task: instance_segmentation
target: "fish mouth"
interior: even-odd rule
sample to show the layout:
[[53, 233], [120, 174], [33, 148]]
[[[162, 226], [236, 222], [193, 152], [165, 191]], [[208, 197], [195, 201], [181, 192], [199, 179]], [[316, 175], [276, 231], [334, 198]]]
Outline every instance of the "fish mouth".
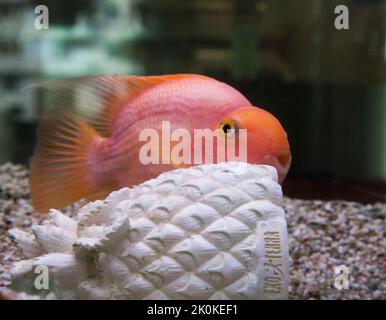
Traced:
[[275, 167], [277, 171], [278, 175], [278, 181], [281, 185], [282, 184], [290, 168], [292, 159], [289, 150], [284, 150], [275, 155], [268, 155], [264, 157], [257, 162], [260, 164], [269, 165]]

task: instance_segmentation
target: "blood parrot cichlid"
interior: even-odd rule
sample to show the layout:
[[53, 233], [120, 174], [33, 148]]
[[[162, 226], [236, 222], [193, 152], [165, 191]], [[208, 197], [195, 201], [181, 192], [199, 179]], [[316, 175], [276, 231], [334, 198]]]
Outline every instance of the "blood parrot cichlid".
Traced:
[[[191, 166], [199, 164], [192, 155], [190, 163], [177, 163], [171, 153], [177, 142], [173, 141], [171, 145], [165, 144], [164, 122], [169, 123], [171, 132], [182, 129], [193, 137], [196, 130], [206, 129], [223, 131], [225, 136], [232, 131], [235, 139], [243, 129], [247, 132], [246, 151], [246, 162], [253, 164], [266, 164], [274, 166], [278, 172], [280, 183], [284, 180], [291, 164], [291, 155], [286, 133], [280, 123], [272, 114], [251, 104], [240, 92], [228, 85], [206, 76], [184, 74], [182, 75], [148, 76], [113, 76], [85, 78], [53, 82], [51, 86], [52, 91], [57, 93], [58, 103], [65, 107], [50, 113], [41, 120], [38, 132], [38, 144], [31, 162], [30, 184], [33, 204], [37, 211], [47, 211], [51, 208], [60, 209], [82, 198], [91, 200], [100, 199], [115, 190], [136, 185], [146, 180], [154, 178], [163, 172], [183, 166]], [[148, 129], [158, 133], [156, 154], [161, 158], [159, 162], [145, 163], [141, 158], [144, 142], [140, 138], [141, 134]], [[235, 143], [236, 153], [240, 151], [241, 143]], [[212, 160], [215, 163], [220, 161], [215, 155]], [[71, 88], [76, 94], [70, 97]], [[191, 151], [195, 153], [194, 140]], [[161, 161], [168, 158], [169, 162]]]

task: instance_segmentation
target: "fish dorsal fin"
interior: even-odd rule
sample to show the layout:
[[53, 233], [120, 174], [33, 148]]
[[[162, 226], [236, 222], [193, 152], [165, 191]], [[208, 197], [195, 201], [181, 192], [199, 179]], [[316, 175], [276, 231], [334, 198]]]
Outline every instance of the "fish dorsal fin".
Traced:
[[123, 75], [105, 76], [87, 77], [71, 79], [57, 80], [51, 80], [35, 86], [41, 87], [48, 90], [50, 103], [55, 109], [60, 108], [70, 109], [77, 113], [79, 117], [93, 127], [98, 133], [104, 137], [110, 136], [113, 119], [129, 99], [156, 85], [165, 81], [178, 79], [184, 77], [189, 77], [194, 75], [182, 74], [180, 75], [146, 76], [129, 76]]

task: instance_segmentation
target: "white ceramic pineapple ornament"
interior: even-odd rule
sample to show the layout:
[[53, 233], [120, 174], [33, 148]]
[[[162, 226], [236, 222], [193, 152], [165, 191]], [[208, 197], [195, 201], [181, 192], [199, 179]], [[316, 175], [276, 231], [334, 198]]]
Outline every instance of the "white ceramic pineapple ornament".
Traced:
[[287, 297], [288, 277], [288, 252], [285, 214], [282, 208], [282, 192], [277, 180], [277, 173], [273, 167], [231, 163], [223, 163], [215, 165], [205, 165], [168, 172], [131, 189], [125, 188], [110, 194], [105, 200], [93, 202], [81, 208], [77, 216], [70, 218], [56, 210], [50, 210], [48, 221], [33, 227], [33, 235], [17, 230], [10, 231], [28, 260], [17, 262], [12, 270], [13, 282], [24, 282], [33, 287], [37, 276], [35, 268], [43, 266], [49, 271], [50, 297], [61, 299], [283, 299]]

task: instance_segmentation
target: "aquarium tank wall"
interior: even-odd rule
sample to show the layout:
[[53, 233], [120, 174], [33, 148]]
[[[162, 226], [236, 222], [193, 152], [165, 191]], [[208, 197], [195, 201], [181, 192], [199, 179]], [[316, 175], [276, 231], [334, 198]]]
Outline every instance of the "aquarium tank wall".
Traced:
[[[255, 104], [267, 108], [281, 120], [289, 135], [293, 152], [293, 161], [290, 177], [378, 181], [386, 181], [386, 99], [385, 95], [386, 67], [386, 1], [282, 0], [209, 0], [180, 1], [176, 0], [143, 0], [65, 1], [0, 0], [0, 90], [2, 98], [0, 102], [0, 160], [28, 164], [34, 148], [37, 118], [44, 112], [54, 107], [47, 93], [29, 87], [44, 80], [96, 75], [121, 74], [140, 75], [182, 73], [200, 73], [215, 77], [236, 87]], [[336, 30], [334, 23], [336, 18], [335, 7], [344, 4], [350, 8], [349, 30]], [[33, 28], [37, 15], [33, 9], [42, 3], [49, 8], [49, 30]]]

